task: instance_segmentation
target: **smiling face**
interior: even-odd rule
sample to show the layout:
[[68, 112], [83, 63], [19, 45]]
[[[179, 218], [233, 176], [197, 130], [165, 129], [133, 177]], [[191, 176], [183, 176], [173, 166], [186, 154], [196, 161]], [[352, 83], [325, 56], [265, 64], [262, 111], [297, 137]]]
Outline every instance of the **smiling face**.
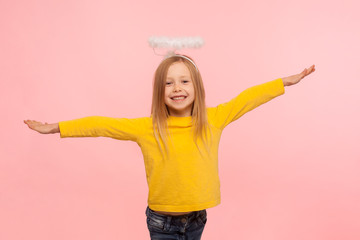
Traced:
[[169, 111], [169, 116], [182, 117], [186, 117], [191, 116], [195, 95], [194, 87], [190, 72], [186, 65], [182, 61], [173, 63], [169, 68], [166, 79], [165, 92], [164, 97], [165, 103]]

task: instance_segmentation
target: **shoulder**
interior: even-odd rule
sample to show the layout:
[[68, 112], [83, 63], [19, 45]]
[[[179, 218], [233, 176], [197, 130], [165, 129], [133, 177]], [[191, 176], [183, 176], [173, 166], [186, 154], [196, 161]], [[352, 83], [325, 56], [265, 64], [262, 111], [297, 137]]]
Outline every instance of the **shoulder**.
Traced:
[[136, 124], [145, 126], [153, 124], [152, 123], [152, 118], [150, 117], [139, 117], [137, 118], [126, 118], [127, 120]]
[[216, 120], [217, 110], [218, 110], [217, 107], [207, 107], [206, 109], [207, 115], [207, 119], [209, 124], [214, 125]]

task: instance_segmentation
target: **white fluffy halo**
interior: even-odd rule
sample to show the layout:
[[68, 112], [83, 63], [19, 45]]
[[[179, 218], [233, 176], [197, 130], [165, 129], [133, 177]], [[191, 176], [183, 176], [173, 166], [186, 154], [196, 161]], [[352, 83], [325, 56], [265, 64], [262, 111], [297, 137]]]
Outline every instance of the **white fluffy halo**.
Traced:
[[189, 48], [199, 48], [204, 45], [204, 40], [200, 37], [175, 37], [157, 36], [153, 36], [148, 39], [148, 42], [151, 48], [166, 48], [180, 50], [178, 49]]

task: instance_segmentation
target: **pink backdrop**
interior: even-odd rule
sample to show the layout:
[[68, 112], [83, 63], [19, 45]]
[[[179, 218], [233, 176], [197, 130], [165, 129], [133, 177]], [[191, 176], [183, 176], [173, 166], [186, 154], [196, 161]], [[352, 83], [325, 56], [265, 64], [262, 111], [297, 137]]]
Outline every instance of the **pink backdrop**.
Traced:
[[359, 148], [360, 96], [360, 57], [359, 4], [357, 0], [330, 1], [326, 0], [278, 1], [255, 0], [237, 1], [115, 1], [44, 1], [0, 1], [0, 93], [1, 123], [0, 160], [0, 239], [7, 240], [149, 239], [145, 218], [147, 189], [144, 165], [139, 147], [134, 143], [104, 138], [60, 139], [58, 134], [42, 135], [28, 129], [22, 121], [26, 119], [54, 122], [94, 115], [117, 117], [135, 117], [148, 116], [150, 112], [153, 74], [161, 58], [155, 55], [146, 42], [150, 35], [187, 36], [202, 36], [207, 43], [200, 50], [182, 51], [195, 59], [202, 73], [206, 90], [208, 107], [227, 101], [250, 86], [297, 73], [315, 63], [317, 71], [296, 86], [287, 87], [284, 95], [254, 110], [229, 126], [223, 133], [219, 154], [222, 204], [208, 210], [208, 221], [203, 234], [204, 240], [233, 239], [260, 240], [317, 240], [360, 239], [360, 152]]

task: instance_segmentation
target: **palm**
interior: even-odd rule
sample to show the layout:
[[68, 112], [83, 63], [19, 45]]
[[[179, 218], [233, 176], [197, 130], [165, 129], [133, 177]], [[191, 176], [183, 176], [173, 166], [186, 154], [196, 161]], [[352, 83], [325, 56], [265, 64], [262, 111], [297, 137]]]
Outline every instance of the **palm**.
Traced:
[[47, 134], [45, 133], [50, 133], [51, 129], [52, 129], [50, 125], [47, 123], [42, 123], [37, 121], [31, 120], [25, 120], [24, 123], [28, 125], [29, 128], [40, 133]]
[[284, 84], [286, 86], [290, 86], [295, 84], [299, 82], [305, 77], [315, 71], [315, 65], [312, 65], [312, 66], [308, 68], [303, 70], [301, 73], [297, 74], [287, 77], [283, 78]]

